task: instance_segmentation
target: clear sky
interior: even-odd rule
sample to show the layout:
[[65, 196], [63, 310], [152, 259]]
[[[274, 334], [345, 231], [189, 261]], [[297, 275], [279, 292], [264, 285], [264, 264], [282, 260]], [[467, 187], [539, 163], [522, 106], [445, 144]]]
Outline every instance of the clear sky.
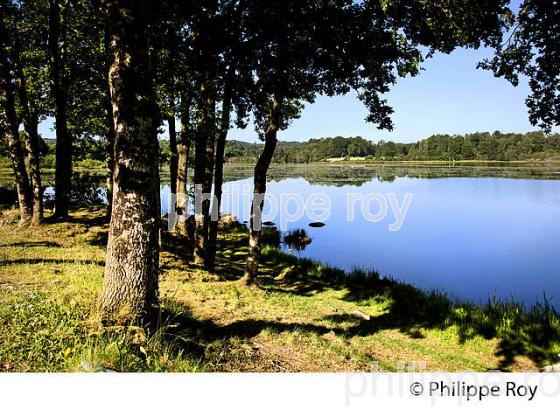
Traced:
[[[315, 104], [307, 105], [300, 119], [294, 121], [290, 127], [279, 135], [280, 140], [306, 140], [313, 137], [336, 136], [352, 136], [359, 135], [375, 141], [382, 139], [403, 142], [413, 142], [437, 133], [460, 134], [478, 131], [524, 132], [536, 129], [529, 124], [525, 99], [529, 92], [527, 81], [523, 80], [517, 88], [502, 78], [495, 78], [490, 71], [476, 69], [477, 62], [492, 56], [491, 50], [485, 49], [475, 50], [459, 49], [449, 55], [438, 54], [424, 64], [425, 69], [418, 76], [400, 79], [386, 97], [395, 111], [393, 115], [394, 128], [392, 132], [380, 131], [375, 126], [364, 121], [366, 110], [354, 94], [333, 98], [319, 97]], [[248, 127], [248, 130], [231, 130], [231, 138], [249, 141], [255, 141], [253, 129]]]

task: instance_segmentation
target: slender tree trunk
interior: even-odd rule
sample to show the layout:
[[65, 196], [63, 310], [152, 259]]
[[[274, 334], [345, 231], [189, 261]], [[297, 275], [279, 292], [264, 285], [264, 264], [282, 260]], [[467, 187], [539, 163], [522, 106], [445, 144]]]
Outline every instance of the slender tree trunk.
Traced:
[[[209, 99], [208, 115], [207, 119], [210, 124], [206, 127], [209, 131], [208, 140], [205, 153], [206, 154], [204, 175], [203, 192], [208, 193], [212, 192], [214, 166], [214, 157], [216, 137], [216, 132], [215, 103], [216, 105], [215, 95], [213, 90]], [[209, 268], [208, 261], [206, 257], [209, 244], [208, 245], [209, 235], [209, 228], [212, 218], [210, 214], [211, 201], [209, 200], [203, 202], [203, 249], [204, 261], [203, 261], [205, 268]], [[213, 89], [214, 84], [210, 85]]]
[[[214, 184], [214, 199], [212, 205], [212, 214], [219, 214], [222, 196], [223, 172], [224, 157], [226, 140], [230, 125], [231, 99], [231, 84], [227, 83], [225, 87], [222, 108], [222, 115], [219, 134], [216, 146], [215, 161]], [[211, 219], [209, 225], [207, 254], [206, 259], [206, 268], [214, 271], [217, 246], [218, 219]]]
[[[202, 119], [197, 134], [195, 145], [195, 159], [194, 182], [195, 186], [201, 187], [202, 193], [207, 194], [211, 193], [212, 183], [214, 146], [215, 142], [215, 108], [214, 87], [213, 78], [208, 78], [201, 86], [200, 97], [201, 95]], [[204, 200], [202, 204], [200, 212], [195, 212], [194, 253], [194, 263], [202, 265], [206, 265], [206, 252], [208, 241], [208, 234], [210, 206], [210, 200]]]
[[18, 128], [19, 124], [17, 118], [15, 109], [14, 84], [12, 76], [12, 69], [10, 60], [7, 54], [5, 41], [8, 37], [3, 22], [3, 16], [0, 15], [1, 20], [0, 23], [0, 121], [2, 128], [8, 153], [12, 162], [13, 170], [15, 178], [20, 212], [20, 225], [26, 225], [31, 221], [32, 215], [32, 197], [28, 174], [25, 165], [24, 153], [20, 142]]
[[67, 87], [64, 72], [64, 58], [66, 42], [64, 17], [67, 0], [50, 0], [49, 17], [49, 36], [48, 40], [49, 62], [49, 72], [51, 91], [54, 100], [56, 135], [56, 158], [55, 181], [55, 218], [67, 218], [71, 191], [72, 159], [72, 141], [68, 131], [67, 116]]
[[40, 168], [39, 138], [38, 129], [38, 121], [37, 116], [31, 109], [27, 91], [26, 80], [20, 60], [20, 46], [18, 38], [16, 34], [14, 45], [13, 53], [15, 65], [16, 83], [20, 104], [21, 114], [23, 121], [25, 132], [25, 144], [29, 161], [30, 169], [31, 185], [33, 200], [33, 211], [32, 224], [36, 225], [42, 222], [43, 218], [43, 195]]
[[105, 116], [105, 120], [106, 156], [105, 160], [106, 168], [106, 175], [107, 197], [108, 203], [106, 217], [110, 219], [112, 211], [112, 200], [114, 173], [115, 157], [115, 126], [113, 112], [113, 106], [111, 98], [110, 79], [110, 71], [112, 60], [112, 54], [108, 21], [105, 22], [104, 42], [105, 64], [104, 104]]
[[265, 145], [254, 169], [254, 199], [252, 203], [251, 209], [249, 233], [249, 246], [245, 272], [243, 279], [245, 283], [250, 284], [254, 282], [258, 274], [259, 263], [261, 252], [261, 236], [262, 222], [261, 218], [264, 200], [259, 201], [255, 210], [255, 198], [263, 194], [263, 200], [266, 192], [266, 184], [267, 172], [273, 156], [277, 143], [277, 134], [280, 124], [282, 97], [275, 96], [273, 102], [265, 134]]
[[178, 160], [177, 169], [176, 192], [177, 197], [176, 206], [176, 214], [185, 217], [185, 221], [178, 229], [183, 233], [187, 234], [187, 222], [186, 218], [188, 202], [187, 181], [189, 155], [191, 139], [189, 136], [190, 116], [190, 99], [184, 91], [181, 95], [181, 106], [180, 131], [178, 149]]
[[104, 282], [100, 302], [104, 323], [127, 323], [146, 324], [150, 322], [157, 307], [159, 256], [160, 205], [158, 164], [159, 150], [157, 135], [159, 116], [154, 89], [148, 37], [149, 23], [155, 12], [156, 3], [149, 0], [104, 0], [104, 5], [108, 13], [113, 58], [111, 68], [111, 92], [116, 129], [116, 159], [113, 189], [113, 208], [109, 231]]
[[198, 209], [196, 196], [200, 194], [200, 187], [204, 187], [204, 178], [205, 162], [206, 158], [205, 153], [207, 142], [207, 136], [203, 131], [201, 123], [197, 128], [194, 148], [195, 162], [194, 166], [193, 183], [195, 187], [195, 220], [194, 239], [193, 243], [194, 247], [194, 262], [197, 264], [204, 264], [204, 244], [203, 240], [204, 234], [204, 207]]
[[178, 155], [177, 142], [175, 120], [175, 116], [168, 116], [167, 119], [169, 131], [169, 140], [171, 156], [170, 159], [170, 176], [171, 182], [170, 186], [172, 194], [176, 194], [177, 183], [178, 165]]
[[[202, 194], [210, 194], [212, 186], [216, 125], [216, 85], [217, 69], [216, 42], [213, 38], [215, 29], [214, 24], [214, 19], [217, 8], [217, 1], [213, 0], [208, 5], [207, 17], [201, 27], [199, 38], [202, 52], [199, 103], [201, 114], [201, 119], [195, 144], [195, 165], [194, 180], [195, 186], [202, 187]], [[208, 231], [210, 219], [210, 200], [204, 200], [201, 209], [195, 212], [194, 263], [206, 266], [206, 252], [208, 244]]]

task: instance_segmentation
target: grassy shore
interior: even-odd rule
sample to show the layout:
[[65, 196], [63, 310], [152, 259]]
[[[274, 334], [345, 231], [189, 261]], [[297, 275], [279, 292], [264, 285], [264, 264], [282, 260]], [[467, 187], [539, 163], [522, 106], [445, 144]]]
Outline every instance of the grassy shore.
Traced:
[[388, 159], [361, 157], [353, 157], [331, 158], [326, 159], [322, 162], [338, 163], [343, 162], [360, 162], [368, 164], [385, 164], [389, 163], [402, 164], [422, 164], [445, 165], [449, 164], [472, 165], [474, 166], [479, 165], [542, 165], [550, 164], [557, 165], [560, 163], [560, 156], [553, 156], [555, 157], [518, 160], [485, 160], [475, 159], [467, 160], [463, 159], [455, 160], [451, 159], [447, 160], [425, 160], [413, 159]]
[[558, 360], [560, 349], [560, 324], [557, 313], [545, 303], [528, 311], [517, 305], [491, 302], [486, 306], [459, 305], [438, 292], [426, 293], [408, 285], [381, 278], [374, 272], [344, 272], [282, 253], [272, 246], [264, 248], [262, 275], [257, 286], [247, 288], [238, 281], [243, 271], [247, 234], [243, 227], [231, 226], [221, 234], [216, 273], [205, 272], [189, 263], [191, 251], [185, 238], [167, 233], [163, 235], [160, 288], [162, 309], [158, 323], [150, 330], [135, 328], [100, 328], [97, 323], [95, 302], [102, 280], [107, 227], [102, 218], [102, 211], [76, 211], [69, 222], [17, 229], [17, 211], [9, 209], [0, 215], [0, 371], [91, 371], [109, 369], [120, 371], [338, 371], [369, 370], [375, 361], [382, 370], [398, 370], [402, 363], [415, 362], [429, 371], [537, 370]]

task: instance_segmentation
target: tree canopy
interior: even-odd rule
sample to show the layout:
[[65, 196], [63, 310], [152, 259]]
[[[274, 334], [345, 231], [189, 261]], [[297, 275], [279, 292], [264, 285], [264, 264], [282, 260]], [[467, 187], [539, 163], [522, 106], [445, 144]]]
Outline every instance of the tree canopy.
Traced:
[[520, 83], [520, 76], [527, 76], [531, 93], [526, 100], [531, 123], [549, 132], [553, 126], [560, 126], [560, 2], [556, 0], [526, 0], [521, 3], [518, 14], [511, 20], [509, 33], [505, 42], [497, 44], [495, 57], [480, 63], [481, 67], [492, 70], [499, 77], [503, 77], [516, 86]]

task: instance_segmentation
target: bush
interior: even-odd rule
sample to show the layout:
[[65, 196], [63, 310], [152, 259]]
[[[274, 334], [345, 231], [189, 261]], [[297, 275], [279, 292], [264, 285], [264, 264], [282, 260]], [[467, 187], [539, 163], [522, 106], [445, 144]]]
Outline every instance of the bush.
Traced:
[[105, 165], [103, 161], [91, 159], [85, 159], [81, 161], [78, 161], [75, 165], [76, 167], [86, 169], [95, 169], [104, 168]]

